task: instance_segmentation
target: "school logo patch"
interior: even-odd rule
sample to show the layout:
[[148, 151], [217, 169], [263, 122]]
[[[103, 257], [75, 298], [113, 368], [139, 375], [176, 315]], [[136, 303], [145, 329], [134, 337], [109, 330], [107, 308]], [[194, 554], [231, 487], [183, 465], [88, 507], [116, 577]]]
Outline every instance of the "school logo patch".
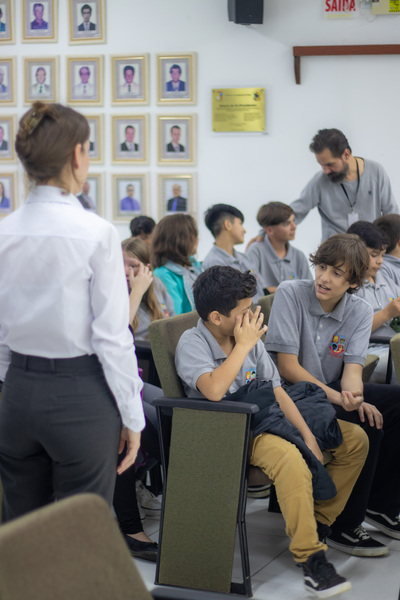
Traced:
[[343, 355], [344, 349], [345, 340], [345, 336], [339, 334], [335, 334], [334, 336], [333, 334], [332, 340], [329, 347], [329, 354], [333, 356], [337, 356], [341, 357]]
[[296, 274], [294, 273], [290, 273], [289, 276], [289, 280], [293, 280], [296, 279]]
[[246, 381], [245, 383], [247, 384], [256, 379], [256, 367], [255, 367], [250, 370], [246, 372]]

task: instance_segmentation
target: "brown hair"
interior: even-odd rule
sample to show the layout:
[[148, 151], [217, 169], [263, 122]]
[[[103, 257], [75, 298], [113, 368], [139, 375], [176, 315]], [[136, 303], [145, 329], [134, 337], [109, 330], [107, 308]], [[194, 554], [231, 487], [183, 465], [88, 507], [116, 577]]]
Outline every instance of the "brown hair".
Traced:
[[66, 164], [72, 161], [73, 153], [77, 144], [83, 145], [89, 138], [90, 130], [89, 125], [85, 117], [71, 108], [56, 104], [45, 104], [37, 101], [21, 118], [15, 144], [16, 151], [26, 171], [29, 181], [37, 185], [45, 184], [52, 179], [59, 179]]
[[386, 253], [392, 252], [396, 247], [400, 238], [400, 215], [394, 213], [384, 215], [376, 219], [373, 223], [373, 225], [377, 226], [381, 231], [385, 233], [388, 239], [388, 243], [386, 249]]
[[[150, 261], [150, 252], [146, 243], [139, 238], [130, 238], [122, 241], [122, 249], [124, 253], [129, 254], [147, 266]], [[148, 289], [143, 296], [142, 300], [149, 312], [151, 321], [164, 318], [155, 294], [153, 283], [152, 282]], [[136, 314], [131, 324], [134, 333], [138, 326], [138, 319]]]
[[362, 285], [365, 279], [369, 264], [369, 255], [366, 247], [364, 243], [357, 235], [344, 233], [333, 235], [322, 243], [314, 254], [310, 254], [309, 258], [313, 266], [323, 264], [339, 268], [345, 265], [347, 269], [347, 279], [350, 284], [356, 284], [356, 288], [350, 288], [346, 291], [351, 294], [356, 292]]
[[195, 220], [191, 215], [183, 214], [176, 214], [166, 216], [157, 224], [153, 231], [152, 244], [152, 263], [154, 267], [161, 267], [169, 260], [182, 266], [191, 266], [190, 256], [193, 253], [194, 241], [198, 236], [197, 224]]
[[260, 226], [264, 227], [278, 225], [288, 220], [293, 213], [292, 207], [281, 202], [271, 202], [260, 207], [257, 214], [257, 220]]

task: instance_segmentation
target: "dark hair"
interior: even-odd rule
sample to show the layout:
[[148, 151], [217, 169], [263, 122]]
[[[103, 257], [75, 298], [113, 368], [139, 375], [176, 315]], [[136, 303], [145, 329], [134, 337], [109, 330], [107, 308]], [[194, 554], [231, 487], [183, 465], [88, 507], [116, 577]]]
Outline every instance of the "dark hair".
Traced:
[[139, 216], [132, 219], [130, 223], [130, 229], [133, 238], [141, 235], [139, 234], [145, 234], [147, 235], [151, 234], [156, 224], [154, 220], [150, 217], [146, 216]]
[[394, 213], [390, 214], [384, 215], [376, 219], [373, 223], [375, 225], [387, 236], [387, 242], [388, 240], [386, 251], [388, 253], [392, 252], [396, 247], [400, 238], [400, 215]]
[[168, 72], [172, 73], [172, 69], [179, 69], [180, 75], [182, 71], [181, 72], [181, 68], [178, 64], [174, 64], [170, 67], [170, 71]]
[[282, 223], [288, 220], [292, 214], [294, 214], [293, 210], [290, 206], [285, 204], [281, 202], [271, 202], [261, 206], [257, 214], [257, 220], [260, 226], [264, 227], [277, 225]]
[[244, 223], [244, 217], [242, 212], [233, 206], [226, 204], [219, 203], [212, 206], [205, 212], [205, 224], [215, 238], [221, 233], [223, 224], [226, 219], [229, 219], [232, 223], [234, 220], [234, 218], [238, 218]]
[[134, 67], [130, 65], [126, 65], [123, 70], [124, 76], [125, 74], [128, 70], [131, 70], [133, 73], [134, 75], [135, 71]]
[[369, 256], [365, 244], [357, 235], [346, 233], [342, 234], [336, 234], [327, 239], [320, 245], [315, 253], [309, 255], [310, 261], [314, 266], [322, 264], [340, 268], [345, 264], [347, 271], [347, 280], [351, 285], [356, 284], [356, 288], [350, 288], [346, 291], [351, 294], [356, 292], [362, 285], [365, 279], [369, 264]]
[[34, 3], [33, 8], [33, 13], [36, 7], [41, 7], [44, 11], [44, 5], [41, 3]]
[[193, 289], [194, 300], [196, 309], [203, 321], [207, 321], [210, 313], [216, 311], [225, 316], [229, 316], [231, 312], [237, 305], [240, 300], [247, 298], [252, 298], [256, 292], [257, 283], [256, 279], [249, 271], [243, 272], [229, 266], [213, 266], [206, 270], [198, 276], [194, 284]]
[[82, 15], [84, 10], [89, 10], [91, 15], [92, 13], [92, 9], [90, 5], [86, 4], [84, 4], [81, 8], [81, 13]]
[[132, 125], [127, 125], [125, 128], [125, 133], [126, 133], [128, 129], [132, 128], [135, 134], [135, 127]]
[[190, 256], [193, 252], [194, 241], [198, 236], [197, 224], [195, 220], [191, 215], [179, 213], [179, 214], [168, 215], [161, 219], [154, 229], [152, 240], [152, 263], [154, 267], [161, 267], [169, 260], [183, 266], [191, 266]]
[[340, 130], [332, 128], [333, 129], [321, 129], [314, 137], [309, 147], [314, 154], [320, 154], [324, 149], [329, 149], [333, 157], [337, 158], [342, 156], [345, 150], [347, 149], [352, 152], [348, 141], [345, 135]]
[[369, 222], [365, 221], [357, 221], [348, 228], [347, 233], [358, 235], [359, 237], [364, 243], [368, 248], [379, 250], [386, 250], [388, 244], [388, 240], [386, 234], [380, 229], [375, 225]]
[[18, 156], [26, 171], [29, 180], [36, 185], [45, 184], [51, 179], [56, 179], [60, 177], [62, 171], [66, 164], [72, 161], [74, 151], [77, 144], [83, 145], [89, 139], [90, 129], [87, 119], [81, 114], [71, 108], [58, 104], [45, 104], [41, 102], [35, 102], [31, 108], [20, 119], [18, 132], [16, 137], [15, 148]]
[[37, 75], [39, 71], [43, 71], [46, 74], [45, 68], [43, 66], [39, 66], [36, 71], [35, 74], [36, 75]]
[[89, 73], [89, 77], [91, 73], [90, 70], [90, 69], [87, 65], [83, 65], [79, 70], [79, 75], [81, 75], [82, 68], [83, 69], [87, 69]]
[[181, 130], [180, 126], [176, 125], [173, 125], [170, 130], [171, 134], [172, 132], [172, 130], [175, 129]]

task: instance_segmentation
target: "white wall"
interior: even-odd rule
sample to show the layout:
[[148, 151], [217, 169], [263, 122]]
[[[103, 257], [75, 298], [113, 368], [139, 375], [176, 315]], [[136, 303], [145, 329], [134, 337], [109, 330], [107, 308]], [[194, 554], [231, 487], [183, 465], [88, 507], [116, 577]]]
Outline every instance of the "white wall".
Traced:
[[[59, 42], [52, 44], [21, 44], [22, 0], [15, 0], [16, 46], [0, 46], [0, 56], [18, 55], [18, 107], [1, 109], [2, 114], [23, 114], [23, 57], [58, 55], [60, 59], [60, 100], [66, 101], [66, 56], [103, 54], [105, 61], [105, 107], [85, 108], [84, 113], [105, 114], [106, 158], [105, 166], [93, 166], [92, 173], [104, 172], [104, 187], [105, 216], [111, 220], [111, 174], [133, 172], [149, 172], [151, 215], [157, 219], [157, 174], [177, 173], [177, 168], [156, 167], [156, 114], [197, 114], [197, 166], [180, 168], [179, 172], [197, 173], [197, 200], [200, 231], [199, 257], [203, 258], [212, 242], [211, 236], [202, 224], [202, 214], [214, 202], [226, 202], [238, 206], [246, 216], [247, 240], [259, 229], [254, 218], [261, 203], [276, 200], [290, 203], [318, 168], [308, 146], [318, 128], [337, 127], [345, 132], [355, 154], [380, 161], [391, 177], [395, 195], [400, 198], [400, 172], [397, 154], [399, 124], [400, 56], [322, 57], [301, 58], [302, 84], [295, 85], [292, 52], [293, 45], [387, 44], [399, 42], [399, 15], [372, 17], [368, 8], [353, 19], [328, 21], [323, 18], [324, 0], [265, 0], [264, 25], [243, 26], [228, 22], [227, 0], [107, 0], [107, 44], [69, 46], [67, 0], [59, 0]], [[214, 134], [211, 129], [211, 89], [215, 87], [244, 87], [261, 86], [266, 88], [267, 134]], [[198, 53], [198, 100], [195, 106], [160, 107], [156, 105], [156, 53], [193, 52]], [[132, 108], [111, 106], [110, 55], [138, 54], [150, 52], [150, 106]], [[111, 114], [143, 114], [150, 114], [150, 164], [146, 167], [112, 167], [111, 162]], [[298, 230], [295, 244], [307, 253], [315, 249], [321, 236], [318, 214], [311, 214]], [[128, 226], [118, 224], [121, 239], [129, 234]], [[19, 191], [23, 194], [22, 173], [19, 169]]]

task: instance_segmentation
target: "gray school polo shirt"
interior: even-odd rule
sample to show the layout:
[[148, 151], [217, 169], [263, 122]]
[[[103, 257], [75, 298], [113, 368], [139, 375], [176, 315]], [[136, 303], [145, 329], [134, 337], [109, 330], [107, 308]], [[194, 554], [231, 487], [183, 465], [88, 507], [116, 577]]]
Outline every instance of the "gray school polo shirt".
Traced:
[[257, 278], [257, 287], [256, 296], [253, 297], [253, 301], [257, 302], [259, 298], [265, 296], [264, 289], [265, 285], [257, 270], [255, 270], [247, 257], [243, 254], [233, 249], [233, 256], [224, 250], [214, 245], [203, 261], [202, 264], [204, 270], [214, 266], [230, 266], [244, 272], [250, 270], [253, 275]]
[[[357, 291], [357, 295], [364, 299], [372, 308], [374, 313], [375, 313], [383, 309], [391, 300], [400, 296], [400, 287], [384, 273], [383, 274], [382, 269], [377, 272], [375, 279], [375, 283], [365, 281], [362, 287]], [[373, 332], [372, 335], [392, 337], [396, 333], [390, 326], [390, 321], [388, 321]]]
[[383, 263], [380, 272], [388, 277], [394, 281], [396, 285], [400, 286], [400, 259], [394, 256], [389, 254], [385, 254], [383, 258]]
[[[198, 326], [184, 332], [177, 345], [175, 356], [175, 363], [178, 374], [183, 384], [186, 396], [196, 398], [204, 398], [197, 388], [197, 380], [201, 375], [211, 372], [225, 361], [227, 357], [212, 334], [206, 327], [201, 318], [196, 325]], [[279, 374], [272, 360], [269, 356], [260, 340], [247, 356], [239, 373], [229, 388], [228, 392], [233, 393], [241, 387], [254, 379], [272, 381], [273, 388], [281, 385]]]
[[[164, 317], [174, 316], [175, 314], [174, 306], [172, 298], [168, 293], [164, 284], [158, 277], [154, 276], [153, 281], [153, 288], [161, 311]], [[134, 333], [135, 340], [142, 341], [149, 340], [149, 326], [151, 322], [151, 318], [147, 308], [142, 301], [137, 312], [138, 326]]]
[[301, 366], [323, 383], [331, 383], [341, 377], [343, 363], [364, 364], [371, 332], [373, 313], [372, 308], [360, 297], [346, 293], [331, 313], [325, 313], [315, 294], [314, 281], [288, 281], [281, 284], [275, 294], [266, 335], [265, 346], [269, 352], [277, 352], [297, 355]]
[[297, 279], [312, 279], [312, 275], [310, 271], [309, 264], [304, 254], [299, 250], [288, 244], [288, 252], [284, 258], [279, 257], [272, 246], [266, 234], [263, 242], [254, 242], [249, 248], [246, 255], [253, 268], [260, 273], [266, 287], [278, 286], [283, 281]]

